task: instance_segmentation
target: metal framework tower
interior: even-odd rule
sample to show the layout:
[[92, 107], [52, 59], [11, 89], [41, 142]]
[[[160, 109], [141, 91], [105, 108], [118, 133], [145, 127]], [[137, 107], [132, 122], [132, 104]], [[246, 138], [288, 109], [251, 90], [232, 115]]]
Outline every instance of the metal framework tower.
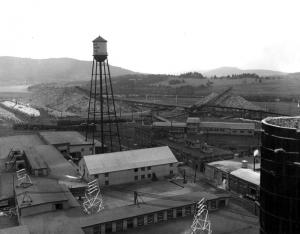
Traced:
[[191, 234], [212, 234], [211, 225], [211, 223], [208, 217], [208, 211], [205, 204], [205, 200], [203, 197], [197, 204], [197, 211], [194, 216], [193, 222], [191, 226]]
[[88, 188], [86, 189], [84, 201], [82, 205], [83, 205], [84, 211], [88, 214], [90, 214], [97, 213], [104, 209], [103, 203], [103, 199], [97, 180], [94, 180], [88, 183]]
[[[122, 150], [117, 116], [111, 77], [109, 65], [107, 57], [107, 41], [99, 36], [93, 42], [93, 55], [92, 72], [90, 84], [90, 91], [87, 117], [86, 132], [86, 141], [90, 132], [92, 131], [93, 153], [104, 153], [106, 146], [111, 152], [115, 150]], [[95, 139], [100, 139], [101, 145], [101, 152], [95, 152]]]

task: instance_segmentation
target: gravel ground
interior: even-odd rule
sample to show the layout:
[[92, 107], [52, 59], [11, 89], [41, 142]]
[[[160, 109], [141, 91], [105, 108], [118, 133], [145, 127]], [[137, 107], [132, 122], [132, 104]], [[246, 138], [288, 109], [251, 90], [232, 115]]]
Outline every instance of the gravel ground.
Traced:
[[300, 127], [300, 116], [296, 117], [286, 118], [271, 118], [266, 121], [267, 123], [278, 126], [283, 127], [292, 128], [296, 128]]

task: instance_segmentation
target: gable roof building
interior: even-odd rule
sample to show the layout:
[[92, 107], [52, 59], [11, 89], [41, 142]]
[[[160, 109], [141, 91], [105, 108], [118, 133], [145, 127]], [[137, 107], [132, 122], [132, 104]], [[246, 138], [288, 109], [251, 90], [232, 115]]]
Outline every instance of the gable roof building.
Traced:
[[[101, 183], [110, 179], [113, 179], [109, 182], [105, 185], [131, 182], [134, 180], [151, 179], [154, 175], [157, 177], [172, 175], [177, 172], [175, 165], [178, 161], [177, 160], [168, 146], [159, 147], [142, 149], [125, 151], [101, 154], [84, 156], [79, 165], [81, 174], [88, 180], [94, 178], [98, 178]], [[105, 173], [106, 176], [102, 178]]]

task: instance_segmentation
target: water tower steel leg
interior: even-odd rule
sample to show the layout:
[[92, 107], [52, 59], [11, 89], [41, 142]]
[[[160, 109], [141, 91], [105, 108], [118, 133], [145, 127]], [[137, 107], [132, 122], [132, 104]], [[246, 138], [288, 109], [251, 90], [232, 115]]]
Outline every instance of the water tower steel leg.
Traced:
[[104, 143], [105, 145], [104, 138], [104, 129], [103, 112], [103, 82], [102, 78], [103, 80], [102, 73], [102, 62], [99, 62], [100, 77], [99, 82], [100, 80], [100, 106], [101, 122], [100, 120], [101, 124], [101, 153], [104, 153]]
[[109, 101], [108, 82], [107, 84], [107, 72], [105, 66], [105, 62], [103, 65], [104, 72], [105, 84], [106, 93], [107, 109], [108, 107], [107, 111], [109, 124], [109, 130], [110, 142], [110, 146], [111, 152], [113, 147], [112, 142], [113, 144], [112, 135], [112, 128], [111, 126], [113, 123], [111, 119], [111, 118], [110, 114], [111, 116]]
[[114, 99], [114, 95], [113, 90], [111, 78], [109, 64], [108, 65], [108, 60], [107, 58], [106, 62], [108, 70], [108, 73], [110, 85], [111, 93], [113, 105], [113, 110], [114, 118], [117, 130], [117, 135], [119, 146], [119, 150], [121, 151], [122, 149], [120, 137], [119, 130], [118, 122], [116, 116], [116, 111]]
[[[89, 127], [90, 121], [89, 117], [90, 119], [90, 111], [92, 96], [92, 90], [93, 78], [94, 64], [95, 60], [93, 60], [92, 67], [92, 72], [90, 86], [89, 100], [88, 109], [88, 113], [86, 125], [86, 140], [87, 142]], [[93, 152], [94, 154], [94, 150], [93, 148]]]
[[[110, 72], [108, 61], [98, 61], [94, 58], [92, 66], [92, 73], [90, 85], [89, 97], [88, 110], [86, 130], [86, 141], [88, 138], [91, 125], [92, 127], [92, 133], [93, 155], [95, 152], [95, 139], [99, 136], [101, 141], [101, 153], [105, 153], [105, 140], [109, 140], [110, 151], [113, 151], [113, 137], [117, 137], [116, 144], [119, 143], [119, 149], [122, 150], [117, 116], [116, 115], [116, 106], [115, 106], [113, 90]], [[100, 123], [100, 129], [97, 131], [96, 124], [97, 122]], [[104, 126], [106, 122], [110, 125], [108, 126]], [[107, 122], [106, 117], [105, 113], [107, 113]], [[96, 133], [100, 132], [100, 136]], [[112, 102], [112, 107], [109, 106]], [[110, 134], [108, 136], [104, 134]], [[98, 82], [98, 78], [99, 80], [99, 85]], [[108, 139], [104, 139], [107, 137]]]
[[95, 125], [96, 121], [96, 107], [97, 97], [96, 99], [97, 93], [97, 74], [98, 76], [97, 71], [97, 62], [96, 62], [94, 78], [94, 102], [93, 119], [93, 126], [92, 124], [93, 128], [92, 139], [93, 148], [95, 148], [95, 133], [96, 123]]

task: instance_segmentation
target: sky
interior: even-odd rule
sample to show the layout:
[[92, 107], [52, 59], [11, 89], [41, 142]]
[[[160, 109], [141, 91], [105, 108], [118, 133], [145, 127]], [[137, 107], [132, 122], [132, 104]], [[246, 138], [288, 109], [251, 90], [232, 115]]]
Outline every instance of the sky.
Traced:
[[99, 35], [108, 40], [108, 51], [110, 64], [135, 71], [149, 73], [166, 73], [173, 74], [189, 71], [200, 71], [225, 66], [231, 66], [246, 69], [270, 69], [288, 72], [295, 72], [300, 71], [300, 32], [299, 28], [300, 16], [299, 12], [300, 1], [284, 0], [280, 1], [272, 0], [161, 0], [14, 0], [0, 0], [0, 56], [11, 56], [33, 58], [53, 58], [66, 57], [84, 60], [92, 60], [92, 40]]

